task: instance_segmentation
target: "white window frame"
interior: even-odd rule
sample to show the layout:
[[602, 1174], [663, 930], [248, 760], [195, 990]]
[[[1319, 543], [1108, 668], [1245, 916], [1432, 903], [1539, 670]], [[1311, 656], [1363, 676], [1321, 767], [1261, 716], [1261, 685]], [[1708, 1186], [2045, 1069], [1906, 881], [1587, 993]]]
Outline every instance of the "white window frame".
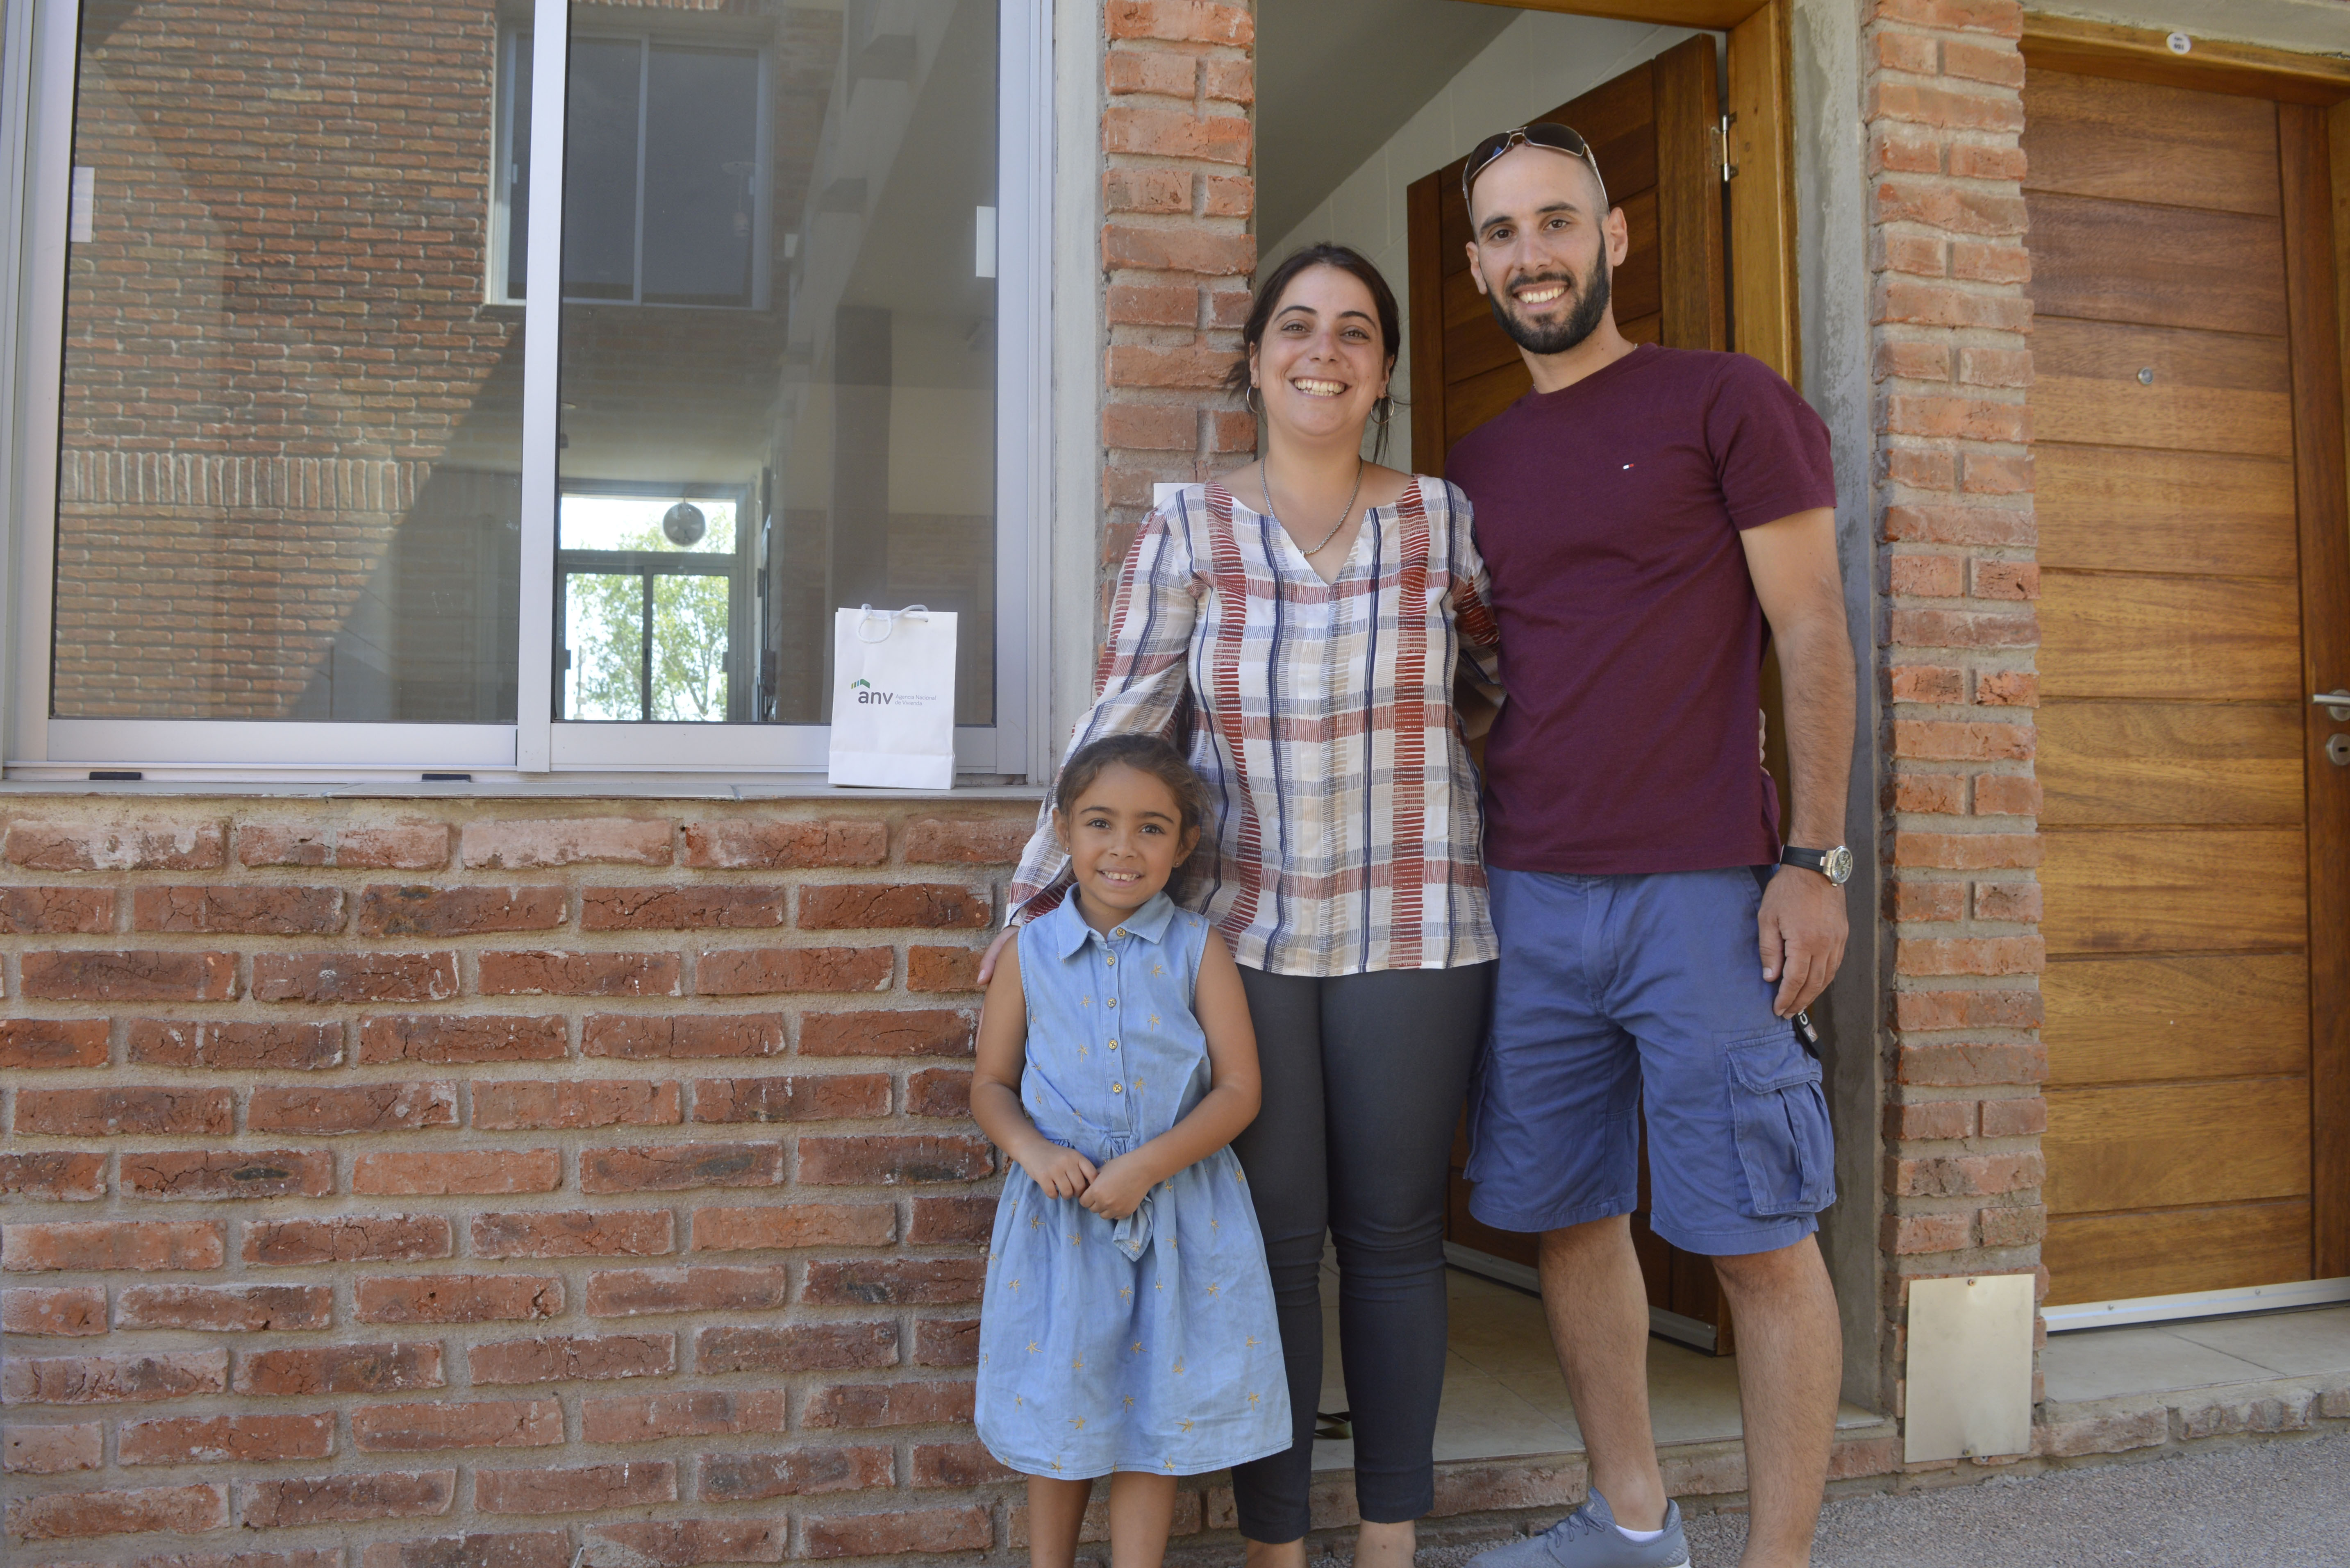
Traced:
[[[529, 31], [534, 69], [528, 265], [525, 319], [518, 722], [506, 725], [50, 718], [51, 647], [67, 248], [80, 0], [36, 0], [8, 7], [8, 115], [0, 140], [22, 136], [20, 237], [5, 325], [15, 335], [5, 370], [5, 497], [13, 524], [13, 627], [0, 647], [15, 666], [5, 683], [7, 777], [62, 781], [118, 770], [157, 780], [376, 779], [435, 773], [472, 774], [476, 780], [572, 772], [820, 774], [827, 763], [827, 727], [759, 723], [558, 722], [553, 719], [557, 389], [564, 95], [539, 85], [565, 81], [569, 0], [536, 0]], [[1033, 0], [999, 0], [995, 723], [957, 728], [958, 774], [1021, 781], [1036, 773], [1045, 702], [1052, 483], [1052, 311], [1053, 89], [1051, 16]]]

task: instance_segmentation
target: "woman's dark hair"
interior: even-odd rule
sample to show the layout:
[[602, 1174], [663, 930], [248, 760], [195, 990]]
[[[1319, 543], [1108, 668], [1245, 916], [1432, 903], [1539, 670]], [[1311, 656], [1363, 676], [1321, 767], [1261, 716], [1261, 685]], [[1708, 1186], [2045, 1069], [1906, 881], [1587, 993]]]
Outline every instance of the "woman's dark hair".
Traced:
[[1066, 819], [1083, 794], [1107, 768], [1121, 764], [1156, 778], [1169, 787], [1178, 805], [1180, 828], [1185, 835], [1203, 829], [1211, 805], [1206, 786], [1175, 746], [1156, 734], [1126, 733], [1107, 736], [1085, 744], [1064, 764], [1055, 786], [1054, 807]]
[[[1226, 389], [1244, 395], [1249, 386], [1248, 351], [1257, 348], [1290, 284], [1304, 271], [1317, 265], [1330, 266], [1348, 274], [1363, 283], [1372, 296], [1380, 328], [1384, 360], [1390, 368], [1399, 355], [1399, 311], [1394, 294], [1377, 266], [1353, 248], [1330, 242], [1302, 247], [1281, 261], [1258, 284], [1253, 305], [1243, 328], [1243, 353], [1226, 377]], [[1378, 427], [1373, 461], [1383, 461], [1395, 400], [1391, 394], [1378, 400], [1373, 416]]]

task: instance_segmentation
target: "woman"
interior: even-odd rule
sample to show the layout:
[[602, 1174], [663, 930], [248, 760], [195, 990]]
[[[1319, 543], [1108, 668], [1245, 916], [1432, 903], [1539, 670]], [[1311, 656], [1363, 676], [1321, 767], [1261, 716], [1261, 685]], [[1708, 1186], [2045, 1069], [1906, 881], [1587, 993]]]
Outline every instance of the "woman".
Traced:
[[[1443, 482], [1412, 477], [1361, 457], [1367, 423], [1389, 417], [1399, 311], [1379, 272], [1353, 250], [1326, 244], [1292, 254], [1264, 279], [1243, 333], [1247, 354], [1233, 380], [1263, 419], [1262, 460], [1206, 484], [1187, 486], [1145, 523], [1120, 575], [1096, 701], [1071, 744], [1134, 730], [1170, 734], [1208, 784], [1217, 810], [1185, 902], [1211, 915], [1233, 949], [1260, 1043], [1263, 1110], [1235, 1143], [1266, 1241], [1293, 1414], [1291, 1448], [1233, 1471], [1251, 1568], [1302, 1568], [1322, 1345], [1318, 1274], [1326, 1231], [1336, 1238], [1342, 1347], [1355, 1443], [1360, 1568], [1409, 1568], [1416, 1519], [1432, 1505], [1432, 1440], [1447, 1349], [1442, 1235], [1448, 1150], [1482, 1026], [1496, 946], [1487, 912], [1477, 785], [1451, 698], [1462, 655], [1492, 680], [1494, 632], [1465, 502]], [[1055, 908], [1066, 883], [1066, 859], [1042, 818], [1011, 890], [1014, 922]]]

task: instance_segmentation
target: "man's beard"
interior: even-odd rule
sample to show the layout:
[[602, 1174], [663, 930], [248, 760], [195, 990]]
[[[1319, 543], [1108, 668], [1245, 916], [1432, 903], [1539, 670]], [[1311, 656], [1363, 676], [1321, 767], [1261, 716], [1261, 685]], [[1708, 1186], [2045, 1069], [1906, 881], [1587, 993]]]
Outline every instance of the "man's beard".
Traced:
[[[1611, 271], [1603, 247], [1596, 259], [1591, 286], [1576, 293], [1572, 309], [1565, 317], [1550, 324], [1536, 324], [1518, 318], [1504, 304], [1506, 290], [1494, 290], [1490, 300], [1494, 316], [1513, 340], [1526, 352], [1540, 355], [1556, 355], [1576, 348], [1594, 332], [1608, 306], [1611, 296]], [[1523, 281], [1557, 281], [1575, 288], [1572, 275], [1562, 271]]]

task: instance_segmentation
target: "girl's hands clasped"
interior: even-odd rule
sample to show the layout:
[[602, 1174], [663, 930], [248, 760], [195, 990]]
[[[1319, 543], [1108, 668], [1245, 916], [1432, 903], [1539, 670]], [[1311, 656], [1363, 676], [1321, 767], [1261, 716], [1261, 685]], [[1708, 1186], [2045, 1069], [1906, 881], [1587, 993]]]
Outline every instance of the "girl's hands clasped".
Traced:
[[1159, 1177], [1133, 1154], [1118, 1157], [1098, 1168], [1074, 1149], [1045, 1142], [1032, 1151], [1014, 1156], [1043, 1194], [1055, 1199], [1076, 1199], [1087, 1210], [1112, 1220], [1123, 1220], [1135, 1211]]
[[1122, 1220], [1135, 1212], [1155, 1181], [1159, 1179], [1144, 1161], [1138, 1158], [1139, 1151], [1117, 1157], [1101, 1167], [1080, 1198], [1081, 1206], [1110, 1220]]
[[1097, 1168], [1076, 1149], [1044, 1142], [1038, 1149], [1014, 1157], [1045, 1195], [1057, 1199], [1076, 1198], [1087, 1192], [1097, 1177]]

